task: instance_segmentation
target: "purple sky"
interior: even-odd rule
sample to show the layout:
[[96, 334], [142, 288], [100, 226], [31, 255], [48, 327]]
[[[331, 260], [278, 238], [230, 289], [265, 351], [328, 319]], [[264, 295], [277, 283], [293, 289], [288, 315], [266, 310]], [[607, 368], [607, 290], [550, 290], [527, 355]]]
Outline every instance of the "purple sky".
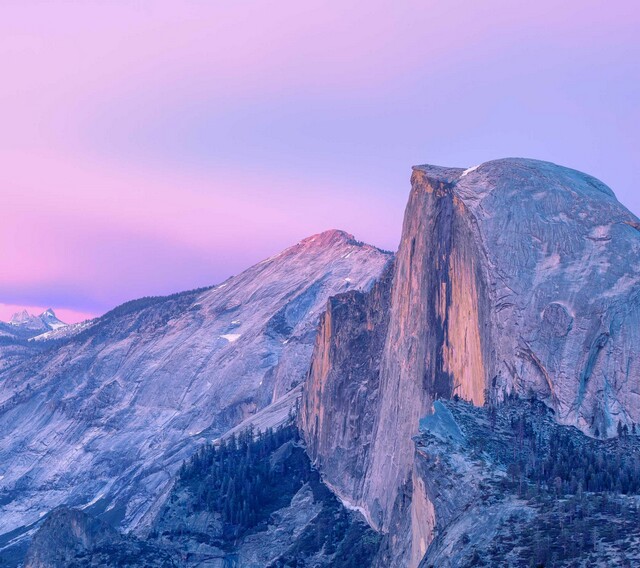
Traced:
[[278, 2], [158, 1], [71, 2], [3, 1], [0, 22], [0, 237], [0, 319], [6, 319], [17, 306], [57, 308], [69, 321], [100, 313], [128, 299], [214, 284], [308, 235], [329, 228], [344, 228], [359, 238], [390, 250], [397, 247], [411, 164], [424, 163], [466, 167], [499, 157], [520, 156], [544, 159], [586, 171], [608, 183], [631, 210], [640, 213], [640, 193], [635, 189], [640, 163], [640, 8], [636, 1], [416, 1], [282, 0]]

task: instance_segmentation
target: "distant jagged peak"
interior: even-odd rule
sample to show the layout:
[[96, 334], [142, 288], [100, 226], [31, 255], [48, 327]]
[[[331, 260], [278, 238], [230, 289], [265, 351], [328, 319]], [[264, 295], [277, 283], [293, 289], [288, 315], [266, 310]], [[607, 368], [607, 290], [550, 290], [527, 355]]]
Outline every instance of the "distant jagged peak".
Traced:
[[25, 309], [22, 310], [13, 314], [9, 322], [11, 325], [15, 325], [20, 326], [33, 322], [39, 319], [38, 316], [31, 314]]
[[41, 315], [40, 313], [39, 319], [46, 323], [50, 328], [55, 329], [62, 327], [65, 327], [67, 324], [60, 320], [57, 316], [52, 308], [47, 308]]
[[27, 330], [44, 331], [57, 329], [68, 325], [59, 319], [52, 308], [48, 308], [39, 315], [31, 314], [26, 308], [13, 314], [9, 322], [10, 325]]

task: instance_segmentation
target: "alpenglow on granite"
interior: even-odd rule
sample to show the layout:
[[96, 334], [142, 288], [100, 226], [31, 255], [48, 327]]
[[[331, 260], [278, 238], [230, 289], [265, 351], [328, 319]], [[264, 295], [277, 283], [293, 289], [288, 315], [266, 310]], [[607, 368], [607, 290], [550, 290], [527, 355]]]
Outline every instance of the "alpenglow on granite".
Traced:
[[[534, 395], [550, 406], [558, 423], [576, 426], [593, 438], [614, 435], [619, 422], [630, 428], [640, 419], [640, 221], [618, 202], [613, 192], [599, 180], [583, 173], [546, 162], [526, 159], [501, 159], [467, 169], [418, 166], [413, 169], [411, 193], [405, 215], [402, 238], [388, 286], [384, 280], [367, 294], [351, 294], [332, 300], [318, 336], [309, 379], [305, 387], [299, 420], [312, 459], [322, 470], [325, 482], [350, 506], [361, 510], [371, 525], [388, 536], [386, 566], [418, 566], [432, 540], [436, 511], [421, 476], [416, 472], [414, 438], [421, 418], [431, 413], [435, 399], [457, 396], [478, 405], [499, 401], [511, 392]], [[360, 343], [362, 351], [356, 358], [348, 356], [351, 349]]]

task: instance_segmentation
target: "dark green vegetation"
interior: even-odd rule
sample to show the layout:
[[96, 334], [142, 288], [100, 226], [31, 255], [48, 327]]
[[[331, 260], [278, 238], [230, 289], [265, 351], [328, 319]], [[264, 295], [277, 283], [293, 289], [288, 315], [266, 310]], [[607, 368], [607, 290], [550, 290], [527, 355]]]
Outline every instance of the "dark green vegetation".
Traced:
[[380, 536], [370, 529], [366, 523], [344, 509], [327, 487], [319, 482], [317, 472], [313, 471], [309, 481], [316, 500], [322, 503], [322, 508], [317, 516], [306, 528], [298, 539], [289, 547], [287, 551], [271, 564], [268, 568], [303, 567], [308, 565], [306, 559], [312, 556], [326, 555], [332, 559], [327, 565], [339, 568], [365, 568], [371, 565], [380, 543]]
[[[222, 442], [219, 446], [209, 445], [203, 447], [181, 470], [176, 488], [187, 487], [193, 497], [193, 507], [197, 510], [207, 510], [220, 515], [225, 526], [225, 535], [230, 539], [236, 539], [250, 530], [264, 528], [273, 512], [288, 505], [292, 497], [302, 485], [310, 480], [311, 472], [304, 451], [299, 448], [282, 446], [297, 439], [297, 435], [293, 426], [277, 429], [255, 435], [252, 429]], [[273, 464], [270, 456], [280, 448], [289, 455]]]
[[177, 568], [181, 565], [171, 552], [159, 549], [152, 544], [132, 538], [122, 538], [111, 543], [99, 546], [89, 550], [79, 552], [74, 558], [70, 559], [64, 564], [65, 568], [107, 567], [114, 568]]
[[379, 545], [379, 538], [358, 515], [345, 509], [322, 482], [317, 471], [313, 469], [299, 438], [297, 428], [291, 424], [259, 434], [250, 429], [217, 445], [208, 444], [200, 449], [181, 469], [171, 493], [145, 539], [124, 535], [105, 522], [80, 511], [62, 508], [51, 513], [34, 538], [24, 566], [64, 566], [86, 568], [93, 566], [143, 567], [191, 567], [207, 565], [254, 568], [317, 567], [364, 568], [371, 565]]
[[517, 551], [515, 558], [520, 566], [542, 567], [565, 566], [597, 566], [600, 561], [602, 566], [636, 566], [640, 543], [640, 528], [638, 524], [639, 503], [603, 493], [568, 497], [559, 500], [551, 496], [538, 496], [529, 503], [535, 507], [536, 515], [529, 519], [515, 514], [501, 525], [496, 539], [489, 549], [487, 566], [496, 566], [511, 551]]
[[177, 301], [188, 302], [192, 301], [194, 297], [213, 287], [203, 287], [200, 288], [164, 296], [148, 296], [133, 300], [128, 301], [110, 310], [100, 317], [100, 320], [105, 321], [113, 320], [123, 316], [130, 315], [150, 307], [165, 303], [172, 301]]
[[640, 438], [628, 435], [608, 440], [600, 440], [587, 437], [575, 428], [558, 425], [553, 419], [552, 411], [535, 399], [523, 400], [515, 398], [508, 398], [503, 404], [476, 410], [487, 417], [467, 436], [477, 451], [486, 452], [506, 469], [508, 476], [503, 484], [510, 489], [517, 489], [520, 496], [526, 497], [540, 493], [553, 494], [559, 497], [587, 492], [613, 492], [627, 495], [640, 493]]
[[272, 515], [289, 506], [297, 493], [307, 484], [319, 511], [299, 535], [269, 564], [275, 568], [307, 566], [308, 559], [314, 557], [314, 566], [365, 567], [370, 565], [378, 547], [379, 538], [360, 518], [345, 509], [321, 481], [318, 472], [313, 469], [299, 439], [297, 428], [291, 424], [278, 429], [255, 433], [251, 428], [238, 436], [229, 438], [217, 446], [209, 445], [204, 447], [182, 468], [171, 499], [174, 503], [178, 503], [178, 495], [186, 490], [190, 496], [189, 508], [196, 511], [206, 511], [220, 516], [223, 524], [222, 533], [214, 540], [219, 547], [231, 552], [243, 537], [265, 531], [273, 520]]
[[476, 458], [490, 462], [504, 473], [492, 480], [486, 495], [507, 499], [521, 500], [525, 506], [500, 524], [495, 538], [486, 551], [476, 550], [469, 566], [497, 566], [502, 565], [540, 567], [567, 566], [635, 566], [640, 552], [640, 438], [621, 429], [619, 438], [601, 440], [587, 437], [575, 428], [558, 425], [547, 407], [536, 399], [524, 400], [511, 397], [497, 406], [476, 409], [460, 402], [450, 405], [450, 409], [462, 428]]

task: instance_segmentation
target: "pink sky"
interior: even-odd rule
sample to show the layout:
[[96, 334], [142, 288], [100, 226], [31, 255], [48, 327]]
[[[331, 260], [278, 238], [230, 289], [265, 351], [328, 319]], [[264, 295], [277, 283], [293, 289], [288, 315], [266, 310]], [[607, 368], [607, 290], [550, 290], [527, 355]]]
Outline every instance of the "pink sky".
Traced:
[[640, 10], [635, 2], [549, 1], [530, 3], [508, 1], [336, 2], [28, 2], [4, 2], [0, 24], [0, 185], [3, 200], [0, 209], [0, 319], [7, 319], [15, 306], [51, 307], [72, 322], [136, 297], [167, 293], [216, 283], [310, 234], [339, 227], [383, 248], [396, 249], [412, 163], [466, 166], [508, 155], [545, 159], [587, 171], [605, 181], [634, 212], [640, 211], [635, 179], [640, 168], [640, 68]]
[[[49, 308], [42, 306], [18, 305], [4, 304], [0, 304], [0, 320], [8, 321], [13, 315], [26, 309], [30, 314], [39, 315]], [[71, 309], [59, 308], [61, 309], [54, 310], [58, 318], [64, 322], [70, 323], [74, 323], [78, 321], [82, 321], [94, 317], [92, 313], [85, 313]]]

